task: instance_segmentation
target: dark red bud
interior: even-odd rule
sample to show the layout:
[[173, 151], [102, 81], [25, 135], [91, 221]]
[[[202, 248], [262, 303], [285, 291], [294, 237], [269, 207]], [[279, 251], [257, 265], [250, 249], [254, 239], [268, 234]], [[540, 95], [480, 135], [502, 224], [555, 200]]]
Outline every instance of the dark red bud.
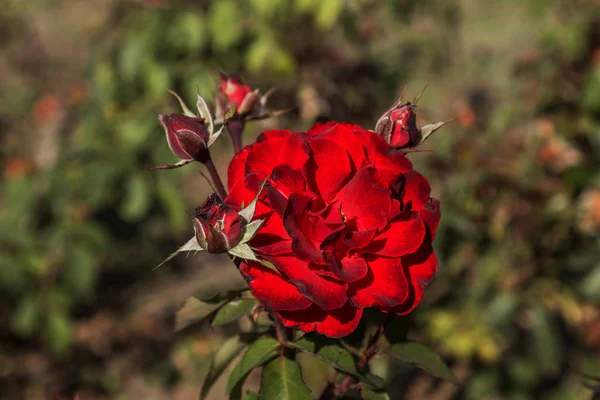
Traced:
[[226, 252], [237, 245], [240, 241], [243, 235], [247, 223], [238, 213], [235, 209], [223, 203], [216, 194], [211, 194], [202, 206], [197, 207], [194, 221], [196, 232], [196, 237], [201, 247], [211, 253], [221, 253]]
[[173, 114], [167, 115], [159, 115], [158, 118], [164, 129], [166, 134], [169, 146], [175, 155], [182, 159], [187, 160], [193, 159], [202, 162], [206, 161], [208, 154], [208, 149], [207, 145], [209, 134], [205, 126], [203, 118], [194, 118], [179, 114]]
[[393, 147], [400, 148], [414, 147], [418, 145], [421, 140], [421, 133], [416, 124], [416, 115], [414, 111], [415, 105], [409, 102], [395, 107], [386, 112], [378, 121], [375, 130], [379, 134]]

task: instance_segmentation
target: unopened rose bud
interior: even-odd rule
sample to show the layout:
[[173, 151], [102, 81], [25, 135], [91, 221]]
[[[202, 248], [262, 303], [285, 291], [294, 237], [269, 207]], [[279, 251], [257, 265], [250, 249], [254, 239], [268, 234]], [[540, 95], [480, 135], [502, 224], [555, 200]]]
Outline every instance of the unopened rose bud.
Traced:
[[260, 102], [261, 96], [259, 90], [252, 91], [249, 87], [244, 85], [239, 77], [235, 76], [228, 76], [221, 74], [219, 92], [216, 99], [217, 113], [217, 118], [222, 118], [233, 108], [238, 116], [245, 116], [251, 114], [257, 114], [261, 106]]
[[396, 106], [386, 112], [379, 120], [376, 125], [375, 131], [379, 134], [393, 147], [397, 148], [416, 147], [422, 140], [421, 131], [416, 124], [416, 115], [414, 111], [415, 104], [408, 102], [404, 104]]
[[169, 146], [175, 155], [184, 160], [194, 160], [204, 162], [209, 158], [208, 147], [209, 134], [205, 126], [203, 118], [194, 118], [179, 114], [174, 114], [167, 115], [159, 115], [158, 119], [164, 128], [167, 138]]
[[199, 206], [196, 210], [196, 214], [194, 220], [196, 235], [196, 239], [201, 248], [211, 253], [221, 253], [226, 252], [235, 247], [241, 240], [247, 224], [247, 221], [239, 215], [235, 209], [223, 203], [219, 197], [215, 194], [211, 194], [203, 205]]

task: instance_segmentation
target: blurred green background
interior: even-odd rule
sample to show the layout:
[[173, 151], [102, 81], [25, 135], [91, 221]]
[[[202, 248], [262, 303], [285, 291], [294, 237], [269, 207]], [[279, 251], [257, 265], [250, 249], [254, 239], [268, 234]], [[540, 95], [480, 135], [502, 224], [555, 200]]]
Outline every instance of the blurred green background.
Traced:
[[[441, 199], [443, 218], [436, 241], [441, 266], [420, 307], [413, 313], [410, 337], [430, 345], [443, 355], [464, 384], [458, 388], [406, 367], [379, 361], [372, 367], [387, 378], [393, 399], [590, 399], [593, 393], [582, 385], [582, 373], [600, 375], [600, 4], [594, 0], [246, 0], [87, 0], [4, 0], [0, 9], [0, 138], [1, 142], [0, 233], [0, 398], [6, 399], [103, 399], [196, 399], [211, 349], [217, 348], [231, 328], [204, 328], [184, 334], [173, 334], [174, 312], [191, 293], [206, 285], [217, 286], [240, 278], [226, 257], [180, 257], [155, 271], [151, 269], [192, 234], [189, 216], [210, 190], [194, 165], [174, 171], [145, 172], [141, 168], [174, 161], [155, 114], [180, 111], [167, 89], [175, 89], [191, 103], [197, 90], [210, 99], [214, 93], [219, 71], [241, 74], [247, 85], [261, 89], [278, 88], [270, 101], [271, 108], [298, 107], [291, 114], [249, 125], [244, 141], [249, 144], [262, 130], [281, 127], [302, 130], [321, 119], [344, 120], [370, 128], [405, 87], [409, 99], [429, 85], [418, 106], [418, 125], [457, 117], [423, 146], [432, 152], [412, 154], [411, 159], [431, 182], [434, 197]], [[232, 155], [228, 137], [216, 143], [214, 156], [223, 174]], [[222, 385], [213, 389], [212, 399], [224, 398]]]

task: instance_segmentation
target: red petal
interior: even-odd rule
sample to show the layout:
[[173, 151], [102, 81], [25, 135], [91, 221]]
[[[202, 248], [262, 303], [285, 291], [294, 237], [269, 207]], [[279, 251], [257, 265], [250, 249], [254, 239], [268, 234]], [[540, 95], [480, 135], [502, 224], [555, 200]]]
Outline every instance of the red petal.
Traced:
[[[233, 187], [227, 197], [225, 198], [224, 203], [241, 210], [242, 206], [246, 207], [253, 201], [257, 194], [261, 183], [256, 175], [251, 174], [246, 176]], [[266, 192], [263, 191], [258, 202], [256, 207], [255, 218], [258, 218], [272, 210], [265, 204]]]
[[362, 310], [354, 308], [351, 304], [347, 302], [342, 307], [335, 310], [325, 311], [314, 305], [304, 310], [294, 311], [287, 311], [277, 312], [281, 322], [287, 327], [297, 327], [305, 332], [310, 332], [315, 330], [319, 333], [332, 338], [339, 338], [347, 336], [355, 330], [359, 323], [362, 316]]
[[297, 169], [293, 169], [288, 165], [282, 164], [274, 167], [271, 177], [271, 184], [287, 198], [293, 193], [306, 191], [306, 177], [304, 171]]
[[[314, 199], [310, 194], [304, 193], [293, 193], [289, 198], [285, 212], [283, 216], [284, 225], [289, 235], [293, 241], [292, 247], [296, 256], [303, 260], [318, 263], [324, 263], [319, 248], [322, 241], [335, 232], [343, 228], [344, 226], [338, 203], [334, 202], [329, 205], [324, 204], [321, 199]], [[317, 208], [317, 210], [312, 211], [310, 207]]]
[[170, 129], [165, 127], [165, 131], [167, 135], [167, 142], [172, 152], [178, 157], [184, 160], [188, 160], [194, 158], [184, 151], [177, 137], [174, 132]]
[[299, 259], [293, 255], [280, 255], [275, 257], [266, 257], [269, 261], [273, 262], [280, 272], [291, 282], [295, 285], [302, 294], [323, 309], [327, 310], [339, 308], [347, 301], [345, 284], [321, 276], [309, 268], [308, 262]]
[[386, 226], [391, 206], [390, 192], [387, 185], [379, 179], [377, 170], [369, 166], [362, 166], [355, 175], [341, 191], [337, 194], [336, 199], [342, 200], [342, 212], [347, 221], [356, 218], [356, 226], [358, 230], [366, 230], [372, 228], [381, 229]]
[[320, 195], [320, 197], [327, 201], [333, 198], [342, 186], [350, 177], [353, 171], [348, 155], [343, 146], [332, 140], [317, 138], [310, 141], [310, 146], [313, 152], [313, 157], [309, 166], [308, 174], [310, 183], [314, 184], [314, 191]]
[[404, 201], [405, 205], [409, 200], [412, 204], [412, 210], [419, 212], [426, 223], [432, 234], [432, 238], [435, 238], [436, 231], [440, 218], [439, 201], [430, 197], [431, 188], [427, 180], [418, 172], [414, 170], [404, 174], [406, 181], [404, 188]]
[[325, 253], [324, 256], [328, 267], [331, 272], [338, 279], [345, 282], [352, 282], [357, 281], [365, 277], [368, 272], [368, 267], [366, 262], [363, 258], [353, 257], [343, 257], [339, 262], [333, 253]]
[[431, 188], [428, 182], [423, 175], [416, 171], [412, 170], [404, 173], [405, 180], [404, 191], [404, 202], [412, 201], [412, 209], [418, 211], [424, 208], [426, 203], [430, 201], [430, 196]]
[[388, 226], [383, 231], [376, 235], [372, 243], [363, 252], [374, 253], [381, 256], [396, 257], [415, 252], [423, 242], [426, 232], [425, 226], [421, 217], [417, 212], [411, 212], [408, 219], [405, 217], [390, 222]]
[[325, 123], [317, 123], [312, 126], [307, 132], [307, 136], [311, 137], [323, 134], [324, 133], [334, 130], [334, 129], [339, 123], [335, 121], [329, 121]]
[[309, 152], [308, 147], [300, 134], [289, 131], [268, 131], [263, 133], [252, 147], [252, 150], [248, 156], [246, 164], [246, 173], [255, 173], [263, 177], [270, 175], [276, 166], [282, 164], [287, 164], [293, 169], [301, 169], [309, 158]]
[[436, 199], [432, 198], [429, 203], [426, 204], [424, 209], [420, 212], [422, 217], [425, 221], [430, 231], [432, 236], [432, 240], [435, 239], [437, 229], [441, 215], [439, 206], [440, 202]]
[[404, 302], [409, 294], [409, 286], [403, 270], [401, 261], [397, 258], [392, 259], [379, 257], [372, 260], [368, 260], [369, 267], [369, 271], [366, 277], [359, 281], [350, 283], [348, 293], [352, 303], [359, 308], [365, 308], [373, 306], [390, 307], [396, 306]]
[[240, 271], [247, 280], [254, 296], [267, 308], [275, 310], [298, 310], [308, 308], [312, 303], [299, 292], [297, 288], [278, 274], [266, 267], [256, 262], [250, 261], [243, 261], [240, 267]]
[[311, 136], [315, 136], [333, 141], [344, 147], [346, 151], [350, 156], [354, 167], [357, 168], [361, 166], [366, 158], [366, 151], [364, 145], [365, 135], [366, 131], [359, 126], [345, 123], [330, 122], [326, 124], [317, 124], [310, 129], [307, 135]]
[[423, 296], [424, 291], [432, 279], [438, 268], [438, 262], [428, 237], [425, 242], [418, 251], [414, 253], [401, 258], [406, 274], [411, 281], [409, 295], [403, 304], [389, 309], [382, 309], [382, 311], [389, 312], [393, 312], [401, 315], [410, 313], [420, 302]]
[[252, 247], [256, 248], [261, 254], [270, 255], [284, 254], [292, 252], [292, 242], [283, 225], [281, 217], [277, 214], [272, 212], [266, 218], [266, 220], [259, 230], [256, 236], [252, 239], [250, 243]]
[[247, 158], [252, 149], [253, 145], [244, 147], [241, 152], [234, 156], [229, 165], [228, 170], [228, 177], [227, 182], [228, 190], [230, 191], [234, 188], [237, 183], [243, 179], [245, 172], [245, 167]]

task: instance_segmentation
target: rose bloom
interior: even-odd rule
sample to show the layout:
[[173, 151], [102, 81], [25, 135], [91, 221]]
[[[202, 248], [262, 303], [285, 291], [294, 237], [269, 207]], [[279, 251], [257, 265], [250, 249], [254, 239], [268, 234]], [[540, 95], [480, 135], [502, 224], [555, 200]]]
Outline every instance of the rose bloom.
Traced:
[[244, 148], [231, 162], [228, 173], [228, 185], [230, 193], [224, 202], [238, 209], [252, 201], [265, 178], [267, 183], [259, 198], [256, 217], [267, 220], [250, 243], [260, 257], [272, 263], [277, 271], [252, 261], [242, 261], [240, 269], [255, 297], [268, 308], [273, 310], [284, 326], [298, 328], [306, 332], [317, 331], [330, 337], [344, 337], [355, 330], [365, 308], [372, 307], [382, 311], [401, 315], [411, 312], [419, 303], [427, 286], [437, 269], [437, 261], [431, 244], [440, 218], [439, 202], [430, 197], [430, 186], [424, 177], [412, 169], [412, 165], [402, 152], [391, 147], [377, 134], [352, 124], [332, 122], [313, 126], [306, 134], [282, 130], [264, 132], [255, 143]]

